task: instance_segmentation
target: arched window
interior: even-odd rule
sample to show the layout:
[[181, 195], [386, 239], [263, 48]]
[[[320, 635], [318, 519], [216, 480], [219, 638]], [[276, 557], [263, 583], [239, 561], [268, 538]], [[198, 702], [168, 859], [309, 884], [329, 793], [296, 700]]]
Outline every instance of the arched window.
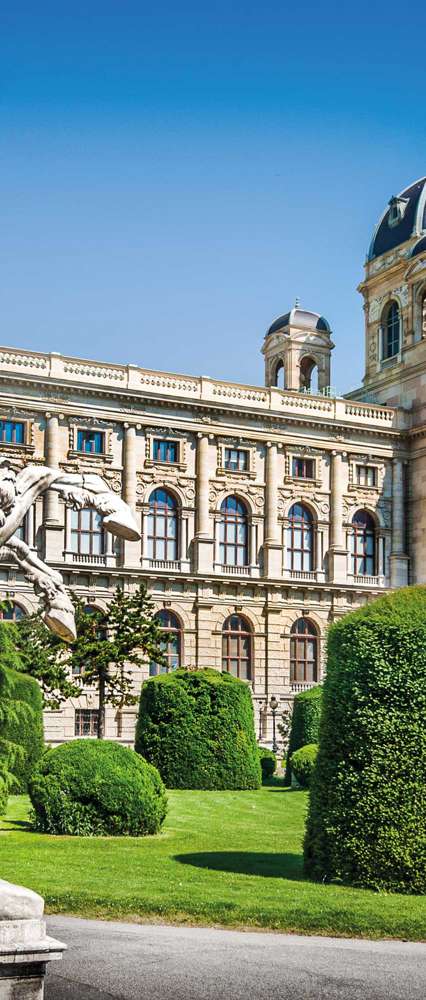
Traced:
[[153, 661], [150, 662], [149, 671], [150, 676], [154, 676], [160, 673], [166, 673], [181, 666], [182, 638], [182, 632], [181, 625], [178, 618], [173, 612], [166, 610], [161, 610], [155, 615], [155, 619], [158, 623], [161, 629], [167, 632], [167, 636], [162, 643], [162, 652], [166, 659], [166, 665], [158, 664]]
[[279, 360], [275, 367], [274, 380], [274, 385], [280, 388], [285, 389], [285, 370], [283, 360]]
[[233, 566], [248, 566], [248, 520], [247, 509], [244, 503], [236, 496], [227, 496], [221, 504], [221, 518], [219, 526], [219, 559], [222, 565]]
[[71, 522], [71, 551], [79, 555], [86, 555], [90, 556], [103, 554], [105, 550], [105, 537], [102, 525], [102, 515], [92, 508], [77, 510], [70, 510]]
[[399, 304], [393, 300], [387, 307], [384, 314], [382, 326], [383, 345], [382, 354], [384, 360], [392, 358], [398, 353], [400, 346], [400, 329], [401, 325]]
[[318, 679], [318, 633], [312, 622], [305, 618], [300, 618], [293, 625], [291, 629], [290, 650], [290, 683], [315, 683]]
[[241, 616], [235, 614], [230, 616], [225, 620], [222, 632], [222, 670], [230, 673], [234, 676], [244, 680], [250, 680], [252, 676], [252, 632], [249, 623]]
[[301, 360], [300, 367], [300, 387], [301, 391], [316, 393], [318, 392], [318, 366], [314, 359], [310, 357], [305, 357]]
[[18, 621], [25, 617], [25, 612], [19, 604], [10, 601], [6, 598], [4, 601], [3, 605], [0, 609], [0, 620], [9, 621]]
[[313, 545], [314, 541], [313, 520], [311, 512], [302, 503], [296, 503], [291, 508], [288, 515], [287, 540], [286, 551], [287, 549], [287, 568], [293, 571], [306, 571], [308, 572], [313, 570]]
[[352, 520], [351, 545], [351, 565], [353, 575], [369, 575], [374, 576], [376, 573], [376, 537], [375, 524], [371, 515], [366, 510], [360, 510], [354, 516]]
[[149, 501], [148, 528], [147, 534], [148, 544], [148, 558], [156, 560], [176, 561], [178, 557], [178, 522], [177, 501], [165, 488], [157, 488], [151, 495]]

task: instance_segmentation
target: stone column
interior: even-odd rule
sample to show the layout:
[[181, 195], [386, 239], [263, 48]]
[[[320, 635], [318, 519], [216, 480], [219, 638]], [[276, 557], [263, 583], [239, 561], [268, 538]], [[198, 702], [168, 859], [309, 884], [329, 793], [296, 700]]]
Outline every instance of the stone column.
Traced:
[[[140, 429], [140, 425], [132, 425], [125, 422], [123, 430], [123, 498], [136, 515], [136, 509], [137, 495], [136, 491], [137, 485], [137, 430]], [[141, 543], [139, 539], [138, 541], [127, 541], [121, 543], [124, 550], [124, 563], [129, 566], [134, 567], [140, 567], [141, 555]], [[136, 518], [139, 521], [140, 514]]]
[[196, 500], [196, 535], [195, 539], [196, 557], [196, 568], [198, 572], [213, 572], [213, 554], [214, 540], [211, 534], [211, 524], [209, 510], [209, 436], [200, 432], [197, 436], [197, 477]]
[[[45, 450], [46, 463], [49, 467], [58, 468], [60, 457], [59, 428], [59, 416], [56, 414], [46, 413]], [[59, 521], [59, 496], [54, 490], [48, 490], [45, 496], [45, 526], [58, 525]]]
[[390, 566], [390, 584], [392, 588], [406, 586], [408, 582], [408, 557], [405, 551], [405, 507], [404, 484], [404, 465], [402, 459], [394, 459], [392, 467], [392, 532]]
[[[49, 489], [44, 496], [44, 509], [43, 513], [44, 523], [44, 556], [48, 561], [59, 562], [63, 559], [63, 526], [60, 519], [60, 507], [58, 493]], [[59, 415], [47, 412], [46, 417], [45, 444], [45, 458], [47, 466], [58, 469], [61, 457], [60, 444]]]
[[266, 482], [265, 513], [264, 565], [266, 577], [282, 577], [282, 547], [279, 535], [278, 512], [278, 466], [277, 444], [267, 442], [265, 462], [266, 466], [265, 474]]
[[46, 965], [49, 961], [61, 959], [66, 945], [47, 936], [45, 922], [43, 918], [44, 901], [38, 894], [0, 879], [0, 997], [8, 998], [17, 997], [27, 1000], [43, 1000]]
[[329, 578], [332, 583], [347, 583], [347, 554], [343, 526], [343, 505], [344, 477], [346, 478], [346, 470], [343, 463], [346, 453], [332, 451], [330, 458], [331, 463], [330, 470], [330, 537], [329, 560]]
[[124, 446], [123, 465], [123, 498], [134, 512], [136, 505], [136, 492], [137, 478], [136, 474], [137, 470], [136, 457], [136, 426], [124, 423], [124, 438], [123, 442]]

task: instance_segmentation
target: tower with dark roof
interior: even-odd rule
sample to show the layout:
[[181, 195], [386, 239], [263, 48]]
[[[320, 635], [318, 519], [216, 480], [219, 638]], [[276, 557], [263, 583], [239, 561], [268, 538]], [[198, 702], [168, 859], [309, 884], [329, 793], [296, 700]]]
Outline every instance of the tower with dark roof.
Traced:
[[262, 350], [265, 358], [265, 385], [300, 391], [311, 391], [325, 392], [330, 385], [330, 370], [332, 343], [330, 326], [325, 318], [319, 314], [303, 309], [297, 301], [293, 309], [275, 320], [267, 330]]

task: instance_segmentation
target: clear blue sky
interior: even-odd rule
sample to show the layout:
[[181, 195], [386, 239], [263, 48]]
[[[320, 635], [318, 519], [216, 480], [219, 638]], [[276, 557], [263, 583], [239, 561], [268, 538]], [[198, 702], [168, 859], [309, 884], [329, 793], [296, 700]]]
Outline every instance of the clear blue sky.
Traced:
[[355, 3], [213, 0], [208, 4], [107, 0], [3, 4], [0, 16], [1, 203], [1, 343], [258, 383], [263, 381], [263, 360], [259, 352], [266, 326], [300, 297], [302, 304], [326, 315], [335, 333], [334, 383], [342, 392], [359, 383], [363, 357], [363, 313], [357, 288], [372, 227], [390, 196], [426, 172], [426, 7], [418, 0], [406, 6], [375, 0]]

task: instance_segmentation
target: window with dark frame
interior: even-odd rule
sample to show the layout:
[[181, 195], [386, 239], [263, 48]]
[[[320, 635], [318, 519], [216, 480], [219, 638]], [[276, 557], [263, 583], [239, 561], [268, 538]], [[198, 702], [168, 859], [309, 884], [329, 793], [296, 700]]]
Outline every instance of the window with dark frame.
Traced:
[[153, 439], [153, 460], [169, 464], [176, 464], [179, 459], [179, 447], [178, 442], [171, 440]]
[[354, 576], [376, 576], [376, 533], [374, 520], [370, 514], [364, 510], [356, 512], [352, 520], [351, 543], [350, 549], [351, 553], [351, 569]]
[[155, 619], [159, 624], [161, 629], [167, 633], [167, 637], [161, 644], [162, 648], [162, 652], [166, 659], [166, 665], [156, 663], [151, 661], [149, 667], [149, 676], [155, 676], [161, 673], [167, 673], [181, 667], [182, 643], [182, 630], [180, 622], [176, 615], [171, 611], [165, 609], [160, 611], [155, 615]]
[[75, 737], [97, 737], [99, 712], [94, 709], [75, 709]]
[[400, 328], [401, 324], [399, 304], [395, 301], [392, 301], [386, 310], [383, 326], [383, 359], [387, 360], [398, 354], [400, 346]]
[[356, 465], [356, 480], [358, 485], [370, 487], [375, 487], [377, 484], [377, 468], [373, 466], [363, 465]]
[[318, 633], [312, 622], [305, 618], [300, 618], [291, 626], [290, 649], [290, 683], [316, 683], [318, 679]]
[[247, 471], [248, 467], [248, 453], [247, 449], [231, 448], [226, 447], [224, 451], [224, 468], [229, 471], [236, 471], [240, 472]]
[[103, 432], [92, 430], [78, 429], [77, 434], [77, 450], [85, 454], [104, 454], [105, 448], [105, 436]]
[[288, 525], [286, 533], [287, 569], [294, 571], [302, 571], [309, 572], [313, 570], [314, 556], [314, 533], [313, 518], [311, 512], [302, 503], [296, 503], [291, 508], [288, 515]]
[[244, 680], [252, 680], [252, 630], [246, 619], [239, 615], [234, 614], [228, 617], [224, 623], [222, 631], [222, 670], [230, 673], [234, 676]]
[[237, 496], [227, 496], [221, 504], [221, 519], [219, 523], [219, 558], [222, 565], [231, 566], [247, 566], [249, 561], [248, 536], [248, 517], [246, 505]]
[[102, 525], [102, 518], [101, 514], [91, 508], [79, 510], [70, 510], [71, 524], [71, 551], [76, 554], [92, 556], [97, 555], [103, 555], [105, 550], [105, 537]]
[[6, 597], [4, 608], [0, 608], [0, 620], [7, 621], [18, 621], [25, 617], [25, 612], [20, 605], [14, 602], [10, 602]]
[[176, 561], [178, 557], [178, 518], [177, 503], [174, 497], [166, 490], [158, 487], [150, 496], [147, 530], [148, 558], [154, 560]]
[[294, 478], [313, 479], [315, 472], [314, 460], [310, 458], [295, 456], [292, 459], [292, 475]]
[[7, 420], [0, 420], [0, 443], [5, 444], [25, 444], [25, 425], [23, 422], [19, 422]]

